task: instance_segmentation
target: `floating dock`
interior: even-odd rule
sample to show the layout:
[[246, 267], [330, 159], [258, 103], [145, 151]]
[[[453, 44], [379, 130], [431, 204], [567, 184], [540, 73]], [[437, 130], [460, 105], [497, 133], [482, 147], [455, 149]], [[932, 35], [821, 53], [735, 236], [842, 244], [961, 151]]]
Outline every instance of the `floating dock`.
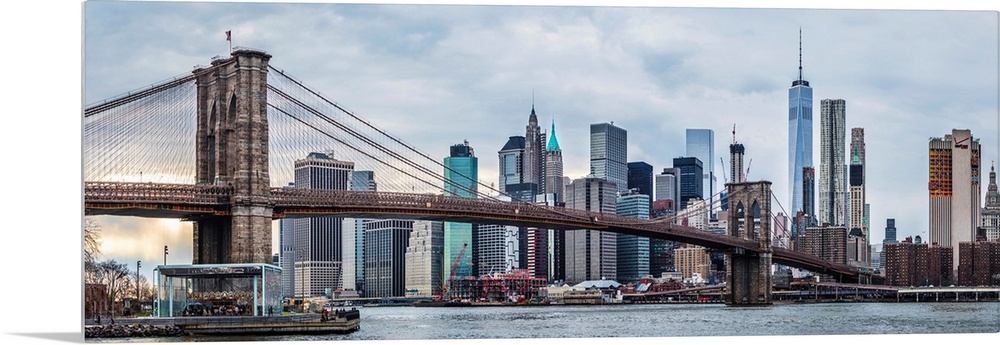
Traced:
[[[356, 310], [349, 310], [330, 314], [330, 319], [323, 322], [321, 314], [309, 314], [274, 316], [210, 316], [119, 319], [115, 320], [117, 325], [143, 325], [165, 327], [175, 327], [189, 334], [208, 335], [299, 334], [339, 334], [350, 333], [360, 328], [360, 313]], [[101, 327], [88, 322], [87, 327]], [[103, 322], [104, 327], [109, 324], [109, 319]]]

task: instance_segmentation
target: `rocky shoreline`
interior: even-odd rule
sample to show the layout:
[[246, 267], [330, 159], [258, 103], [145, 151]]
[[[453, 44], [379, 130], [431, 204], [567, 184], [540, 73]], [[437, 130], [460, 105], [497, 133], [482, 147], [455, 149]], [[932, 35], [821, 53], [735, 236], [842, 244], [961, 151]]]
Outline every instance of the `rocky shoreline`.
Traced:
[[114, 325], [86, 326], [84, 338], [113, 338], [136, 337], [156, 337], [185, 336], [190, 334], [179, 327], [171, 325], [166, 326], [134, 324], [118, 324]]

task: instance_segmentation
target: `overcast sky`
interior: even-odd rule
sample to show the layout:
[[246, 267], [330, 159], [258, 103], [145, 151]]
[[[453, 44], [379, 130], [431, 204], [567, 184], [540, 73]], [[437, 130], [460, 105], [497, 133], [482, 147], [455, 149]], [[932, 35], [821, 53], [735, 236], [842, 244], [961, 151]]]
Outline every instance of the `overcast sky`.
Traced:
[[[810, 10], [693, 8], [346, 5], [325, 4], [88, 2], [64, 12], [83, 24], [61, 29], [73, 34], [82, 27], [82, 40], [67, 48], [42, 36], [25, 48], [24, 55], [71, 54], [59, 62], [72, 64], [75, 46], [82, 50], [81, 92], [64, 99], [91, 103], [185, 73], [229, 51], [224, 31], [233, 30], [233, 45], [262, 49], [273, 55], [270, 63], [434, 157], [446, 157], [448, 146], [468, 140], [479, 158], [481, 182], [496, 183], [497, 153], [510, 135], [523, 135], [533, 100], [543, 131], [554, 118], [568, 177], [579, 178], [589, 171], [589, 123], [612, 122], [628, 131], [628, 160], [649, 162], [657, 172], [685, 153], [684, 132], [689, 127], [715, 130], [716, 157], [727, 157], [733, 124], [751, 162], [750, 180], [769, 179], [780, 202], [787, 207], [787, 91], [798, 72], [798, 32], [802, 28], [804, 77], [814, 89], [814, 138], [818, 139], [820, 99], [839, 98], [847, 101], [847, 128], [865, 127], [867, 150], [867, 200], [871, 207], [872, 244], [882, 241], [886, 218], [896, 218], [899, 238], [917, 235], [927, 238], [927, 138], [943, 136], [955, 128], [969, 128], [982, 145], [983, 180], [987, 179], [990, 160], [998, 160], [1000, 118], [998, 114], [998, 12], [994, 11]], [[190, 262], [190, 223], [120, 219], [104, 222], [105, 256], [130, 263], [143, 259], [143, 274], [162, 261], [162, 243], [171, 245], [170, 263]], [[71, 145], [39, 146], [44, 153], [60, 150], [76, 159], [78, 150]], [[814, 142], [814, 162], [819, 162], [819, 142]], [[69, 138], [78, 135], [79, 127], [68, 129]], [[33, 111], [41, 121], [52, 116]], [[796, 5], [760, 3], [764, 7]], [[37, 162], [40, 169], [56, 164]], [[76, 183], [78, 174], [65, 177]]]

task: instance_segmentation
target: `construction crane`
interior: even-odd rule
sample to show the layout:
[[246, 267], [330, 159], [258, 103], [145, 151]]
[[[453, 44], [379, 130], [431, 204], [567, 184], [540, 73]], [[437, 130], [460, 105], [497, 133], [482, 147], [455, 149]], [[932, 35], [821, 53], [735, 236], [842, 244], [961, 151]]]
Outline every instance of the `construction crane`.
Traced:
[[724, 160], [722, 157], [718, 157], [720, 158], [720, 163], [722, 166], [722, 174], [724, 178], [724, 183], [728, 183], [728, 178], [725, 173], [727, 169], [726, 168]]
[[746, 171], [744, 175], [744, 179], [747, 180], [749, 180], [750, 167], [752, 163], [752, 157], [748, 162]]
[[450, 284], [450, 282], [454, 280], [457, 269], [467, 247], [467, 243], [464, 243], [462, 248], [455, 259], [451, 268], [449, 277], [447, 281], [442, 288], [441, 295], [437, 297], [437, 300], [443, 300], [447, 293], [448, 287]]

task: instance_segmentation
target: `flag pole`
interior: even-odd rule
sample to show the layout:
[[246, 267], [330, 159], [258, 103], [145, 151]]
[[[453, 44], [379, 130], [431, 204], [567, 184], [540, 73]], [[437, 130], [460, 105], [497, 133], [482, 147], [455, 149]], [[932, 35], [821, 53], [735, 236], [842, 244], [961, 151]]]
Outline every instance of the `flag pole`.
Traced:
[[227, 30], [226, 33], [226, 39], [229, 43], [230, 54], [232, 54], [232, 45], [231, 34], [231, 30]]

